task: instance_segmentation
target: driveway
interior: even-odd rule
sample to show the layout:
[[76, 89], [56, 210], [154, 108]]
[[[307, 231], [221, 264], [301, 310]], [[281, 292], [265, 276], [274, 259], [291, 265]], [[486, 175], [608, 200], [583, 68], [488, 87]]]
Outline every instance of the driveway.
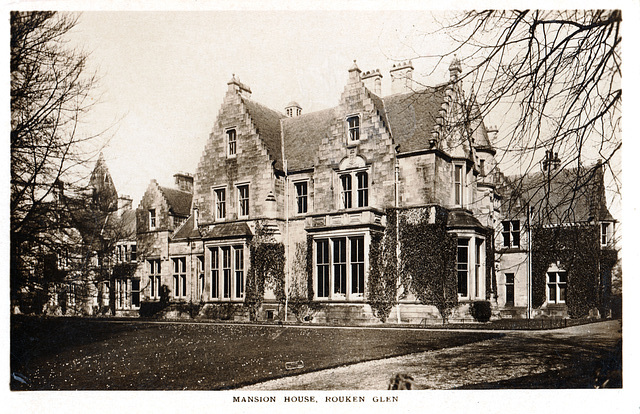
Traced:
[[241, 389], [247, 390], [386, 390], [391, 377], [398, 373], [408, 374], [413, 377], [416, 389], [428, 389], [537, 388], [570, 388], [621, 387], [621, 323], [618, 319], [597, 323], [547, 331], [509, 331], [499, 338], [436, 351], [431, 351], [372, 361], [258, 383]]

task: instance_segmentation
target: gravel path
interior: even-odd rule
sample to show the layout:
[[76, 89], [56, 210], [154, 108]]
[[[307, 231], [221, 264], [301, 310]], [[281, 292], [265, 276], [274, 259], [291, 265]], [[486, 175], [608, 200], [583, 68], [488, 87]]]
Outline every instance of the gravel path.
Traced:
[[404, 373], [413, 376], [417, 389], [451, 389], [508, 380], [572, 368], [596, 362], [613, 349], [621, 338], [621, 322], [616, 320], [549, 331], [508, 331], [503, 337], [452, 348], [372, 361], [258, 383], [241, 389], [246, 390], [382, 390], [387, 389], [390, 378], [397, 373]]

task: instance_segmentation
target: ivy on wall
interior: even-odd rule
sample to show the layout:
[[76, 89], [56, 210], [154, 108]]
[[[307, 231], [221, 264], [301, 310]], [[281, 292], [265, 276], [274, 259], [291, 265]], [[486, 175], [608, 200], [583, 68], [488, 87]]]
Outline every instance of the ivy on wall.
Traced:
[[[414, 293], [423, 304], [436, 306], [442, 317], [446, 319], [458, 302], [457, 293], [457, 273], [456, 269], [457, 237], [446, 230], [448, 211], [440, 206], [433, 209], [422, 208], [409, 210], [406, 214], [400, 214], [401, 272], [406, 278], [410, 278], [410, 291]], [[429, 222], [429, 215], [435, 213], [434, 223]]]
[[250, 320], [254, 321], [257, 320], [257, 314], [264, 298], [265, 286], [273, 289], [276, 299], [281, 303], [285, 303], [285, 276], [284, 272], [285, 254], [284, 244], [276, 242], [259, 222], [256, 226], [255, 235], [250, 245], [250, 264], [245, 287], [245, 298], [244, 305], [248, 308]]
[[595, 225], [585, 225], [581, 226], [544, 228], [539, 227], [533, 228], [532, 241], [532, 285], [533, 307], [540, 308], [546, 302], [546, 274], [551, 264], [558, 263], [558, 267], [567, 272], [566, 304], [569, 315], [574, 318], [587, 316], [590, 310], [601, 306], [606, 294], [600, 290], [599, 286], [611, 285], [605, 280], [600, 280], [604, 273], [600, 271], [602, 266], [613, 266], [615, 260], [601, 261], [601, 252], [599, 238], [599, 227]]
[[[443, 317], [447, 318], [457, 303], [457, 276], [456, 269], [457, 237], [446, 230], [448, 211], [443, 208], [437, 206], [430, 208], [386, 209], [387, 225], [383, 235], [372, 234], [370, 253], [369, 286], [368, 300], [376, 316], [383, 321], [387, 318], [391, 309], [396, 302], [398, 274], [404, 294], [411, 292], [415, 294], [422, 304], [436, 306]], [[400, 244], [400, 269], [398, 269], [397, 247], [398, 239]], [[399, 235], [396, 237], [396, 221], [398, 221]], [[429, 214], [435, 214], [434, 220], [430, 220]]]
[[370, 267], [369, 272], [368, 295], [369, 303], [375, 316], [383, 322], [387, 319], [393, 306], [397, 303], [397, 277], [395, 245], [395, 223], [393, 226], [394, 230], [386, 233], [376, 232], [372, 233], [369, 254], [369, 259]]

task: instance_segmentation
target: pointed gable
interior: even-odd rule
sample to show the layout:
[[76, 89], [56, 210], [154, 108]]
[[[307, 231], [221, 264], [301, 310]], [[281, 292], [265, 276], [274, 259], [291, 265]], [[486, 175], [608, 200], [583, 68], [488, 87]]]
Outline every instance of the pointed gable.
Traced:
[[90, 178], [89, 187], [92, 192], [93, 201], [100, 210], [104, 212], [117, 210], [118, 204], [118, 195], [114, 184], [109, 172], [106, 162], [102, 153], [100, 154]]
[[527, 203], [532, 207], [535, 217], [544, 217], [543, 225], [551, 225], [565, 223], [583, 223], [604, 220], [613, 222], [613, 218], [606, 205], [606, 200], [604, 192], [604, 179], [602, 169], [602, 165], [599, 163], [589, 167], [566, 168], [553, 171], [549, 174], [541, 172], [519, 176], [507, 177], [507, 184], [502, 190], [507, 202], [507, 215], [521, 215], [525, 211], [523, 206]]
[[166, 200], [171, 214], [183, 217], [188, 217], [190, 214], [192, 198], [192, 193], [183, 191], [176, 189], [158, 186], [158, 187]]

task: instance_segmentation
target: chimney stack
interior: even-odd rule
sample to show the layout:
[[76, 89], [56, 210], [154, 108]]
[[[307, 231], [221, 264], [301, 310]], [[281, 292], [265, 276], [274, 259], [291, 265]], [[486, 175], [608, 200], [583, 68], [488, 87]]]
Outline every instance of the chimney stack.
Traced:
[[554, 153], [550, 150], [546, 150], [545, 153], [545, 158], [542, 163], [543, 172], [550, 172], [555, 170], [559, 168], [561, 162], [558, 156], [558, 152]]
[[244, 97], [249, 98], [251, 97], [251, 91], [248, 85], [243, 84], [233, 73], [232, 78], [228, 83], [228, 92], [236, 93]]
[[193, 175], [186, 173], [176, 173], [174, 175], [175, 181], [175, 185], [179, 190], [191, 193], [193, 192]]
[[356, 59], [355, 61], [354, 59], [353, 64], [348, 70], [349, 74], [349, 83], [361, 82], [361, 76], [360, 78], [361, 71], [358, 67], [356, 63]]
[[194, 203], [193, 209], [194, 223], [194, 229], [197, 230], [199, 225], [199, 210], [197, 204]]
[[392, 93], [394, 94], [412, 91], [413, 85], [412, 80], [413, 66], [411, 60], [403, 62], [396, 65], [394, 64], [390, 71], [390, 75], [392, 80]]
[[131, 210], [132, 206], [132, 201], [133, 201], [131, 197], [127, 195], [123, 195], [118, 198], [117, 204], [118, 203], [117, 207], [119, 215], [123, 215], [124, 211]]
[[366, 88], [378, 96], [381, 96], [381, 89], [382, 75], [379, 69], [376, 69], [371, 71], [367, 71], [363, 73], [362, 78]]

